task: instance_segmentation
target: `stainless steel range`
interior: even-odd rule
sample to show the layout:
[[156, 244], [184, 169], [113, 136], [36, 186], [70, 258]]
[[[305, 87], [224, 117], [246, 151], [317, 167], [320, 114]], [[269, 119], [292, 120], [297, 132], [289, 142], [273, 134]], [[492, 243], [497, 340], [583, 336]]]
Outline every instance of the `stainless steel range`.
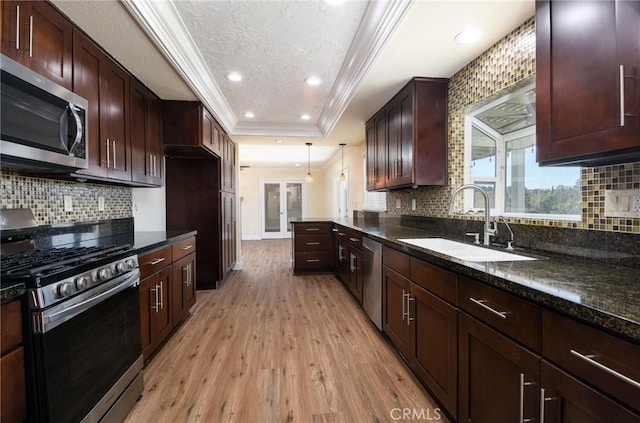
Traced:
[[[36, 249], [30, 237], [31, 228], [11, 228], [15, 212], [2, 211], [2, 248], [0, 277], [3, 283], [25, 282], [27, 289], [26, 348], [29, 412], [29, 420], [39, 422], [122, 421], [131, 407], [140, 396], [143, 384], [138, 285], [140, 281], [137, 255], [129, 245], [117, 245]], [[4, 254], [8, 246], [26, 251]]]

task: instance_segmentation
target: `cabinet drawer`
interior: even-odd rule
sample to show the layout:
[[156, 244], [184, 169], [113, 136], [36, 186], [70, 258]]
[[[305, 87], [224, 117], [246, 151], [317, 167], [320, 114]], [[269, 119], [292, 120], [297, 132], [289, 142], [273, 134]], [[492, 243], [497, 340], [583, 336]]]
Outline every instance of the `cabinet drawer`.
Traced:
[[459, 276], [459, 306], [469, 313], [536, 351], [540, 352], [541, 342], [541, 308], [509, 294], [505, 293], [464, 276]]
[[575, 375], [632, 407], [640, 412], [640, 352], [640, 347], [632, 344], [573, 320], [545, 310], [543, 314], [543, 326], [542, 335], [543, 355]]
[[190, 238], [180, 241], [176, 243], [171, 246], [172, 250], [172, 258], [174, 261], [179, 259], [191, 253], [195, 252], [196, 248], [196, 237], [190, 237]]
[[2, 393], [0, 397], [0, 421], [5, 422], [21, 422], [26, 421], [27, 415], [25, 374], [24, 353], [24, 348], [21, 347], [0, 358], [0, 389]]
[[139, 256], [139, 263], [141, 278], [142, 279], [154, 273], [171, 264], [172, 260], [172, 247], [170, 246], [162, 247]]
[[331, 231], [331, 223], [297, 223], [294, 225], [295, 235], [316, 234], [320, 233], [329, 234]]
[[1, 334], [0, 344], [1, 350], [1, 355], [13, 349], [22, 343], [22, 308], [20, 299], [0, 306], [1, 314], [0, 318]]
[[361, 250], [362, 248], [362, 233], [352, 230], [347, 230], [347, 242], [352, 246], [357, 249]]
[[296, 252], [295, 257], [295, 271], [318, 271], [323, 270], [330, 271], [332, 268], [331, 252]]
[[394, 270], [406, 278], [410, 278], [410, 261], [411, 259], [409, 255], [405, 254], [393, 249], [383, 246], [383, 264], [388, 267]]
[[295, 252], [316, 251], [328, 251], [331, 249], [332, 241], [331, 235], [317, 234], [319, 235], [303, 235], [295, 237]]
[[415, 258], [410, 258], [410, 279], [418, 285], [439, 296], [453, 304], [457, 304], [457, 297], [458, 283], [457, 274]]

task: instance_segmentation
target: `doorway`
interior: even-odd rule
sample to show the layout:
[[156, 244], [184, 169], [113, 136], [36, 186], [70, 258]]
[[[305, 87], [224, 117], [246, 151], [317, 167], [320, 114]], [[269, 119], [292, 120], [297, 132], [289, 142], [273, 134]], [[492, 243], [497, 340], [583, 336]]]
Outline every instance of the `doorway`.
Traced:
[[307, 213], [306, 206], [306, 185], [303, 179], [296, 180], [264, 179], [260, 181], [261, 227], [261, 235], [262, 239], [286, 238], [291, 237], [291, 227], [290, 220], [305, 217]]

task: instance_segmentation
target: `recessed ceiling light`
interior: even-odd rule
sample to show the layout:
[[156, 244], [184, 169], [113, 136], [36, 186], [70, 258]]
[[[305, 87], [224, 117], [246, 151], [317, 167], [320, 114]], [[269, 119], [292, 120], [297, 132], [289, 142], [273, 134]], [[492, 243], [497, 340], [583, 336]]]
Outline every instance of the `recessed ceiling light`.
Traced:
[[250, 119], [255, 117], [255, 114], [253, 112], [249, 111], [248, 111], [244, 113], [244, 117]]
[[311, 117], [309, 114], [305, 113], [300, 116], [300, 119], [304, 120], [308, 120], [312, 118]]
[[275, 143], [281, 143], [284, 141], [281, 139], [277, 139], [276, 138]]
[[243, 78], [242, 74], [241, 74], [238, 72], [230, 72], [226, 74], [226, 78], [231, 81], [236, 82], [238, 82], [242, 80]]
[[322, 79], [316, 76], [311, 76], [305, 79], [305, 83], [310, 86], [317, 86], [323, 83]]
[[472, 29], [467, 29], [457, 34], [454, 38], [454, 42], [458, 44], [471, 44], [479, 40], [483, 36], [483, 31], [475, 28], [470, 28]]

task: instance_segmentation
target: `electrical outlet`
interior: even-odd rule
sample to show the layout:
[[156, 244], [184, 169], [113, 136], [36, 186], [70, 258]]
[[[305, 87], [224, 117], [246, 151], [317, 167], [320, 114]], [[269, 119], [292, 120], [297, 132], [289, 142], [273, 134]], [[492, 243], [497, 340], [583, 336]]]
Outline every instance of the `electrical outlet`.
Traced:
[[636, 218], [640, 217], [640, 190], [605, 190], [605, 217]]
[[400, 199], [396, 199], [396, 205], [395, 205], [397, 209], [401, 208], [401, 201]]
[[412, 211], [415, 211], [416, 209], [416, 199], [414, 199], [416, 198], [412, 199], [411, 203], [411, 207]]
[[640, 212], [640, 195], [637, 195], [633, 197], [633, 200], [632, 211], [636, 212]]
[[98, 199], [98, 210], [101, 211], [105, 211], [105, 200], [104, 196], [99, 196]]
[[73, 206], [72, 197], [70, 196], [64, 196], [64, 210], [65, 212], [69, 212], [73, 211]]

